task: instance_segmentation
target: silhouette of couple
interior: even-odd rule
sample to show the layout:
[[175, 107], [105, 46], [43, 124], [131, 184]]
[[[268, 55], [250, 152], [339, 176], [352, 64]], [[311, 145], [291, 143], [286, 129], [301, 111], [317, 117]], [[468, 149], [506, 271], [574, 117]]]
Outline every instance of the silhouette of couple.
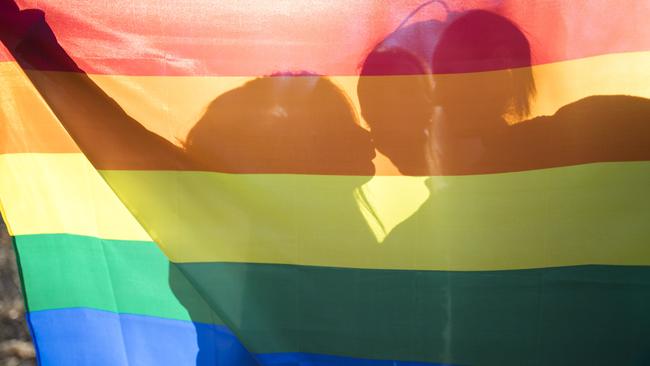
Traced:
[[[182, 170], [217, 172], [346, 175], [344, 180], [313, 179], [307, 188], [287, 178], [281, 188], [256, 184], [235, 188], [217, 179], [210, 194], [195, 197], [196, 210], [215, 199], [223, 203], [220, 211], [211, 206], [203, 210], [215, 219], [198, 225], [179, 216], [180, 225], [194, 225], [196, 231], [225, 234], [243, 248], [286, 243], [284, 258], [299, 260], [304, 246], [328, 247], [344, 259], [353, 249], [377, 246], [366, 217], [378, 219], [360, 187], [374, 176], [375, 149], [388, 157], [404, 176], [443, 176], [510, 172], [596, 162], [648, 160], [650, 101], [632, 96], [593, 96], [563, 107], [554, 115], [527, 120], [535, 93], [530, 46], [523, 33], [510, 19], [481, 9], [449, 15], [446, 22], [424, 21], [400, 28], [372, 49], [363, 63], [357, 90], [361, 113], [369, 128], [363, 128], [348, 97], [326, 77], [307, 73], [282, 73], [258, 78], [215, 98], [180, 147], [146, 129], [131, 117], [75, 64], [58, 42], [39, 11], [21, 11], [13, 4], [2, 3], [2, 39], [74, 140], [98, 170], [117, 166], [137, 169]], [[219, 263], [212, 266], [184, 264], [170, 266], [170, 285], [175, 289], [187, 277], [220, 317], [253, 353], [287, 350], [392, 359], [415, 359], [456, 362], [475, 345], [470, 338], [489, 342], [489, 335], [472, 334], [472, 329], [460, 326], [463, 316], [481, 312], [470, 304], [481, 301], [482, 288], [459, 289], [454, 279], [423, 282], [422, 271], [378, 271], [371, 275], [363, 270], [341, 268], [337, 275], [325, 268], [289, 265]], [[421, 208], [394, 230], [381, 245], [391, 248], [407, 240], [435, 244], [437, 217], [446, 213], [433, 194]], [[216, 363], [215, 349], [199, 336], [198, 364]], [[495, 316], [495, 326], [513, 316], [510, 307], [497, 307], [483, 317]], [[193, 300], [176, 293], [194, 319]], [[152, 187], [150, 194], [159, 200], [166, 198]], [[53, 73], [42, 70], [63, 70], [75, 73]], [[357, 354], [355, 350], [372, 350], [372, 354]], [[219, 225], [220, 216], [231, 224]], [[121, 196], [128, 204], [133, 198]]]

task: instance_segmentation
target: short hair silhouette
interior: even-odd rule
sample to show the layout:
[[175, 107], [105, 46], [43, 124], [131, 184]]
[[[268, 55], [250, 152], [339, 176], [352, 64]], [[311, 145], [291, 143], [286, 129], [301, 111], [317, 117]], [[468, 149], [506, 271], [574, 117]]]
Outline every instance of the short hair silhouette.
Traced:
[[[509, 72], [500, 74], [500, 80], [493, 80], [495, 85], [480, 85], [486, 94], [498, 89], [502, 96], [508, 100], [504, 102], [509, 112], [520, 118], [528, 116], [530, 112], [530, 100], [535, 94], [535, 85], [531, 68], [531, 49], [527, 38], [523, 32], [515, 23], [503, 16], [486, 10], [474, 10], [457, 15], [444, 30], [433, 53], [432, 70], [434, 74], [447, 74], [504, 70]], [[503, 89], [504, 84], [511, 88]], [[501, 92], [508, 89], [506, 93]]]

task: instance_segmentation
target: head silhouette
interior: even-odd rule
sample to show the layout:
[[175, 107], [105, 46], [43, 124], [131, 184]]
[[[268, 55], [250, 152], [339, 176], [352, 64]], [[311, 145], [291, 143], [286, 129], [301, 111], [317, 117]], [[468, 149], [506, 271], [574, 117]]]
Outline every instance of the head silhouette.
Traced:
[[427, 1], [412, 11], [397, 28], [371, 49], [362, 63], [357, 91], [362, 114], [370, 129], [373, 141], [377, 150], [389, 158], [403, 175], [417, 175], [426, 174], [426, 158], [427, 130], [432, 114], [432, 92], [431, 63], [433, 51], [444, 25], [442, 21], [435, 19], [430, 19], [409, 23], [412, 18], [426, 7], [441, 5], [448, 12], [444, 3], [439, 1]]
[[529, 42], [524, 34], [513, 22], [502, 16], [485, 10], [475, 10], [456, 15], [443, 32], [433, 54], [432, 67], [435, 82], [434, 103], [443, 109], [446, 120], [452, 125], [447, 127], [457, 134], [463, 136], [483, 136], [505, 125], [505, 119], [520, 119], [528, 115], [530, 110], [529, 101], [536, 91], [531, 70], [531, 54]]
[[187, 154], [202, 165], [216, 167], [221, 171], [234, 172], [301, 173], [374, 175], [373, 157], [374, 152], [368, 132], [360, 126], [351, 104], [341, 90], [326, 78], [307, 74], [279, 74], [253, 80], [216, 98], [208, 107], [203, 117], [190, 132], [185, 145]]
[[386, 155], [404, 175], [419, 175], [421, 166], [425, 165], [427, 136], [426, 131], [432, 113], [431, 95], [432, 87], [427, 65], [418, 56], [406, 49], [379, 45], [367, 57], [363, 65], [357, 89], [362, 115], [369, 126], [374, 144], [378, 151]]

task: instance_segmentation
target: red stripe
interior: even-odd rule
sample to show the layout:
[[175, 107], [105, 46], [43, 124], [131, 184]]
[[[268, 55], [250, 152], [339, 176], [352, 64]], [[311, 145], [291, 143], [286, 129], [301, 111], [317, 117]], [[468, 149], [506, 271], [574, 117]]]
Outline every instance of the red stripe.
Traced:
[[[217, 4], [213, 1], [187, 1], [153, 0], [136, 2], [128, 0], [82, 2], [71, 0], [20, 0], [20, 8], [41, 8], [60, 42], [82, 69], [89, 73], [135, 75], [267, 75], [279, 71], [304, 70], [323, 75], [353, 75], [358, 73], [366, 54], [380, 41], [386, 38], [423, 1], [397, 0], [388, 3], [376, 0], [349, 0], [276, 2], [227, 1]], [[541, 2], [509, 0], [457, 0], [448, 2], [452, 11], [487, 8], [506, 17], [519, 25], [531, 44], [533, 65], [617, 52], [650, 50], [650, 27], [646, 27], [650, 4], [643, 0], [627, 0], [624, 6], [617, 0], [552, 0]], [[437, 29], [445, 26], [431, 21], [420, 36], [410, 35], [394, 38], [393, 43], [424, 54], [429, 53]], [[436, 4], [423, 8], [409, 23], [412, 31], [414, 22], [430, 19], [444, 20], [446, 15], [441, 6]], [[486, 60], [446, 70], [456, 72], [468, 72], [523, 65], [502, 65]], [[376, 74], [411, 73], [389, 66], [372, 71]], [[38, 65], [43, 69], [62, 69], [54, 65]], [[0, 54], [0, 60], [6, 60], [8, 56]]]

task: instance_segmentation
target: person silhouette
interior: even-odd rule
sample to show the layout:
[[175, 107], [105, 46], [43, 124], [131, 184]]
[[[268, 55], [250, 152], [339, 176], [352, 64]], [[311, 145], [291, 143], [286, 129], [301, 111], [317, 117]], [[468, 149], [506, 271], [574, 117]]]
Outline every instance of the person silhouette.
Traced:
[[428, 6], [441, 5], [447, 11], [447, 17], [454, 16], [442, 1], [427, 1], [411, 12], [396, 29], [373, 47], [361, 64], [357, 91], [361, 114], [370, 128], [371, 136], [376, 149], [390, 159], [397, 169], [404, 175], [426, 175], [429, 164], [427, 151], [428, 129], [432, 116], [433, 79], [431, 75], [431, 61], [435, 48], [446, 21], [431, 19], [408, 23], [414, 16]]
[[[589, 203], [577, 194], [570, 203], [559, 200], [553, 190], [563, 186], [561, 182], [549, 182], [548, 189], [537, 191], [528, 186], [472, 185], [473, 181], [498, 182], [500, 175], [483, 178], [485, 174], [511, 172], [608, 161], [650, 161], [650, 100], [631, 96], [592, 96], [564, 106], [553, 115], [528, 119], [536, 91], [531, 65], [531, 50], [527, 38], [514, 22], [498, 14], [483, 9], [452, 14], [439, 35], [432, 55], [430, 83], [426, 76], [410, 80], [409, 93], [376, 89], [392, 87], [390, 83], [369, 88], [366, 81], [361, 81], [358, 90], [363, 112], [378, 150], [386, 154], [403, 175], [433, 176], [426, 181], [431, 195], [415, 213], [389, 233], [382, 245], [393, 246], [414, 243], [453, 266], [463, 268], [467, 250], [488, 262], [498, 262], [508, 255], [486, 248], [491, 242], [510, 242], [513, 248], [525, 251], [531, 235], [545, 235], [546, 240], [570, 246], [573, 239], [565, 232], [568, 219], [588, 215], [581, 208]], [[590, 334], [581, 333], [576, 324], [588, 324], [588, 315], [604, 311], [595, 304], [575, 306], [587, 297], [604, 298], [616, 293], [616, 286], [565, 289], [565, 276], [572, 278], [571, 269], [546, 270], [532, 269], [523, 271], [413, 271], [410, 290], [401, 299], [418, 299], [402, 302], [402, 313], [420, 313], [421, 330], [418, 336], [430, 349], [437, 361], [462, 364], [503, 364], [506, 353], [511, 364], [551, 363], [553, 350], [562, 348], [562, 340], [583, 338], [590, 346], [571, 353], [570, 359], [586, 359], [612, 328], [607, 318], [591, 319]], [[412, 53], [397, 49], [376, 48], [364, 65], [396, 63], [402, 68], [410, 67], [408, 74], [426, 70], [426, 63]], [[630, 346], [598, 351], [605, 360], [629, 354], [643, 360], [632, 334], [629, 339]], [[610, 313], [633, 313], [647, 321], [636, 309], [634, 300], [627, 299], [605, 309]], [[612, 245], [627, 240], [615, 222], [598, 230], [613, 238]], [[584, 269], [579, 276], [584, 283], [601, 281], [598, 273]], [[379, 108], [372, 101], [373, 96], [386, 97]], [[536, 204], [520, 203], [521, 199], [532, 195]], [[635, 205], [620, 214], [634, 216]], [[602, 212], [590, 214], [608, 217], [605, 207]], [[599, 182], [590, 182], [589, 189], [599, 186]], [[559, 332], [567, 332], [561, 338], [553, 335]], [[549, 354], [539, 354], [542, 346]], [[540, 314], [532, 320], [529, 314]]]
[[[332, 323], [328, 321], [307, 329], [299, 325], [332, 316], [299, 304], [330, 300], [334, 312], [350, 298], [320, 299], [318, 276], [300, 275], [299, 256], [312, 245], [345, 254], [354, 246], [370, 246], [376, 242], [357, 201], [364, 199], [357, 189], [374, 174], [374, 149], [368, 132], [362, 128], [348, 99], [338, 87], [325, 77], [308, 73], [280, 73], [255, 79], [214, 99], [180, 146], [146, 129], [88, 77], [59, 44], [41, 12], [34, 10], [20, 11], [14, 4], [2, 12], [2, 40], [74, 140], [96, 168], [149, 169], [218, 172], [203, 180], [211, 185], [209, 190], [194, 189], [193, 182], [181, 183], [166, 191], [150, 185], [146, 180], [130, 179], [128, 185], [141, 188], [131, 193], [107, 179], [128, 207], [136, 212], [143, 197], [163, 209], [157, 214], [177, 217], [173, 225], [188, 225], [215, 242], [227, 240], [230, 247], [245, 254], [248, 249], [267, 245], [281, 249], [288, 263], [281, 263], [271, 272], [265, 264], [216, 263], [207, 267], [201, 263], [170, 263], [169, 283], [193, 320], [204, 322], [210, 317], [223, 321], [252, 353], [261, 351], [259, 339], [283, 345], [290, 351], [305, 348], [305, 334], [331, 334]], [[212, 334], [197, 324], [198, 364], [213, 364], [221, 359]], [[293, 293], [301, 312], [290, 312], [273, 298], [262, 292], [257, 285], [261, 280]], [[168, 225], [156, 225], [153, 229], [164, 252], [174, 234], [167, 234]], [[181, 213], [175, 197], [182, 192], [193, 198], [187, 216]], [[255, 174], [222, 175], [217, 173], [273, 173], [260, 182]], [[337, 331], [342, 339], [350, 338], [349, 329], [341, 325]], [[350, 175], [343, 180], [320, 177], [316, 175]], [[241, 363], [256, 363], [250, 354], [241, 356]], [[145, 229], [150, 229], [150, 218], [139, 216]], [[208, 303], [213, 314], [207, 317], [202, 302]], [[188, 280], [197, 292], [185, 291]], [[64, 70], [68, 73], [51, 73], [46, 70]], [[351, 334], [357, 336], [363, 330], [357, 329]], [[69, 108], [72, 99], [76, 108]]]
[[[372, 140], [377, 150], [387, 156], [403, 175], [424, 175], [429, 164], [428, 145], [428, 129], [432, 116], [432, 100], [433, 84], [427, 67], [418, 56], [406, 49], [394, 46], [386, 47], [379, 45], [366, 58], [362, 68], [357, 90], [361, 108], [361, 113], [370, 128]], [[367, 77], [386, 71], [392, 75], [401, 75], [394, 77]]]
[[[471, 173], [500, 158], [491, 149], [501, 141], [507, 124], [503, 116], [505, 111], [524, 116], [528, 111], [528, 98], [534, 94], [534, 82], [529, 70], [513, 68], [530, 63], [530, 49], [527, 40], [514, 24], [501, 16], [485, 11], [471, 11], [449, 16], [448, 21], [436, 38], [436, 45], [432, 54], [430, 84], [401, 98], [419, 98], [428, 101], [418, 103], [418, 118], [395, 121], [395, 129], [415, 131], [402, 135], [417, 134], [418, 151], [400, 150], [400, 156], [390, 156], [391, 150], [384, 150], [403, 175], [424, 176]], [[423, 272], [414, 276], [413, 297], [421, 299], [404, 311], [421, 312], [424, 326], [419, 336], [434, 346], [437, 361], [455, 364], [494, 363], [494, 355], [481, 349], [491, 341], [482, 337], [485, 323], [494, 326], [494, 331], [502, 335], [511, 330], [502, 326], [518, 313], [511, 306], [519, 301], [505, 302], [500, 306], [482, 300], [485, 296], [485, 288], [503, 286], [501, 281], [490, 282], [481, 276], [474, 282], [460, 272]], [[446, 238], [458, 238], [458, 245], [462, 245], [462, 229], [449, 226], [465, 202], [455, 202], [439, 189], [440, 181], [429, 178], [424, 182], [430, 192], [429, 198], [411, 215], [389, 233], [383, 244], [390, 246], [408, 241], [433, 248], [427, 252], [454, 262], [454, 249], [446, 247], [456, 243], [439, 243]], [[519, 341], [507, 340], [522, 350], [532, 350], [529, 339], [523, 333]], [[457, 74], [485, 66], [485, 61], [494, 63], [486, 66], [499, 71], [485, 73]], [[385, 136], [390, 142], [385, 145], [408, 146], [412, 143]], [[374, 126], [370, 123], [373, 141], [382, 140], [375, 137]], [[456, 187], [450, 183], [445, 183], [449, 193]], [[467, 208], [468, 219], [472, 218], [473, 209]], [[471, 321], [477, 327], [473, 334]], [[486, 90], [486, 86], [494, 88], [494, 92]]]
[[[218, 97], [209, 105], [203, 118], [190, 132], [185, 144], [187, 154], [197, 161], [212, 154], [222, 161], [230, 163], [228, 170], [235, 171], [241, 166], [259, 170], [271, 168], [280, 171], [287, 168], [284, 162], [290, 162], [293, 168], [321, 166], [336, 172], [347, 171], [356, 173], [337, 183], [329, 180], [311, 179], [309, 187], [292, 179], [280, 178], [284, 184], [272, 184], [257, 191], [223, 188], [217, 182], [215, 189], [254, 225], [233, 234], [245, 234], [248, 242], [263, 246], [270, 242], [283, 242], [287, 252], [300, 251], [314, 243], [325, 243], [332, 238], [338, 238], [337, 243], [328, 243], [334, 252], [338, 246], [347, 247], [374, 242], [374, 238], [360, 211], [354, 194], [374, 173], [372, 162], [374, 155], [368, 132], [360, 127], [347, 99], [337, 87], [325, 78], [304, 73], [292, 73], [255, 79]], [[320, 294], [326, 289], [319, 276], [312, 276], [298, 266], [229, 264], [195, 265], [182, 263], [176, 265], [193, 283], [209, 302], [253, 349], [259, 349], [271, 339], [283, 349], [298, 349], [305, 346], [305, 339], [301, 324], [314, 324], [311, 319], [324, 317], [319, 307], [300, 305], [318, 300], [332, 302], [331, 308], [339, 311], [350, 298], [320, 299]], [[286, 298], [270, 296], [263, 284], [284, 292], [295, 302], [296, 311], [288, 311]], [[207, 346], [205, 351], [201, 349], [197, 360], [204, 362], [211, 359], [214, 347]], [[240, 292], [234, 293], [233, 283], [245, 284]], [[310, 332], [330, 331], [313, 326]], [[202, 150], [208, 146], [217, 153]], [[342, 326], [340, 337], [347, 337]]]

